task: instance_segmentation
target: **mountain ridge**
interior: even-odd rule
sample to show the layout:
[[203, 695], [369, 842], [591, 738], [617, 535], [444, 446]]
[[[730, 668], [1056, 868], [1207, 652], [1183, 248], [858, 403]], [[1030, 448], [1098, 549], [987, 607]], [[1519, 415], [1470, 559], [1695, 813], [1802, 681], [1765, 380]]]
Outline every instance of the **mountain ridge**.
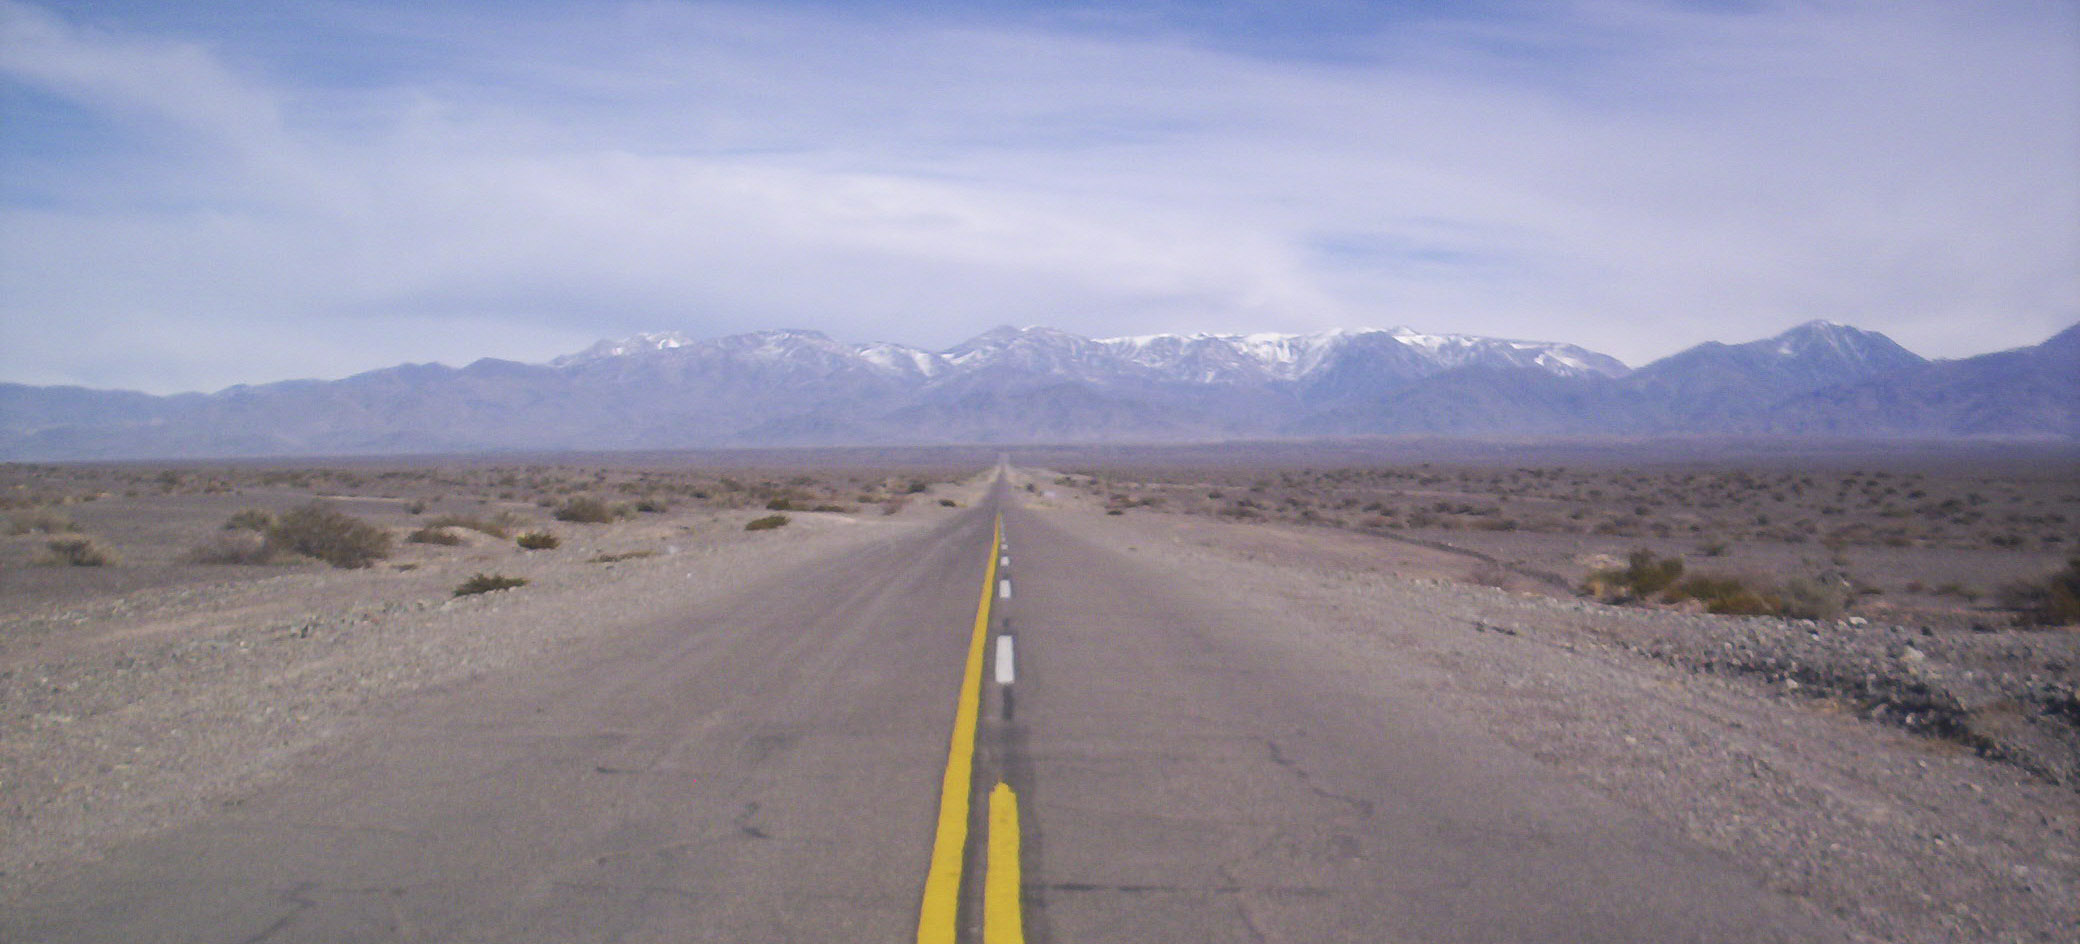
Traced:
[[1093, 339], [1043, 326], [998, 327], [938, 352], [887, 342], [843, 343], [818, 330], [791, 328], [702, 339], [677, 331], [609, 339], [539, 365], [485, 358], [463, 366], [404, 364], [331, 381], [297, 380], [162, 397], [132, 392], [0, 384], [0, 458], [9, 461], [900, 443], [1213, 440], [1258, 437], [1375, 435], [1733, 435], [2080, 438], [2080, 325], [2033, 347], [1952, 361], [1929, 361], [1877, 333], [1829, 321], [1809, 321], [1768, 338], [1734, 344], [1707, 342], [1638, 368], [1572, 344], [1390, 329], [1343, 329], [1305, 334], [1167, 334]]

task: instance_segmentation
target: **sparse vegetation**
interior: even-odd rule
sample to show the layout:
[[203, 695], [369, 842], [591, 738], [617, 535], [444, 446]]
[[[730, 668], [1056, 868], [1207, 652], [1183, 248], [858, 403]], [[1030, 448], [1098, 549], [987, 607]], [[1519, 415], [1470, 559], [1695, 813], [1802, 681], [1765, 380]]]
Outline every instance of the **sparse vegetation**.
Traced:
[[618, 516], [616, 510], [612, 505], [600, 499], [588, 496], [570, 498], [554, 511], [554, 517], [558, 520], [576, 523], [612, 523]]
[[1684, 573], [1684, 561], [1678, 556], [1659, 558], [1651, 550], [1640, 549], [1630, 553], [1626, 567], [1602, 569], [1591, 573], [1583, 585], [1582, 592], [1602, 600], [1620, 602], [1628, 600], [1649, 598], [1673, 585]]
[[783, 514], [775, 514], [754, 519], [746, 523], [743, 530], [750, 531], [756, 531], [777, 529], [788, 524], [791, 518]]
[[274, 550], [269, 547], [263, 535], [250, 530], [238, 529], [217, 532], [189, 550], [185, 558], [190, 562], [201, 564], [244, 565], [256, 565], [272, 563], [277, 558]]
[[1850, 587], [1842, 581], [1813, 578], [1795, 578], [1784, 583], [1778, 590], [1781, 615], [1796, 619], [1833, 620], [1842, 617], [1851, 600]]
[[525, 550], [545, 550], [557, 548], [560, 544], [560, 538], [548, 531], [533, 531], [521, 534], [515, 539], [517, 546]]
[[452, 590], [452, 596], [458, 597], [504, 590], [524, 586], [529, 582], [527, 579], [496, 574], [479, 573], [475, 574]]
[[463, 543], [463, 538], [446, 527], [430, 525], [412, 531], [407, 537], [407, 542], [443, 546], [457, 546]]
[[2004, 588], [2002, 596], [2004, 604], [2016, 610], [2026, 625], [2048, 626], [2080, 625], [2080, 554], [2069, 559], [2064, 569], [2041, 580], [2016, 582]]
[[391, 536], [381, 529], [319, 503], [311, 503], [284, 514], [267, 532], [266, 544], [279, 552], [298, 554], [318, 559], [336, 567], [353, 569], [366, 567], [389, 555], [391, 548]]
[[628, 560], [649, 558], [657, 556], [658, 551], [646, 549], [616, 553], [601, 553], [589, 559], [589, 563], [614, 563]]
[[47, 542], [46, 547], [50, 562], [59, 565], [86, 567], [112, 566], [119, 561], [115, 553], [101, 546], [90, 537], [56, 538]]
[[276, 524], [276, 515], [263, 509], [244, 509], [233, 514], [227, 519], [223, 527], [228, 531], [244, 530], [264, 534]]

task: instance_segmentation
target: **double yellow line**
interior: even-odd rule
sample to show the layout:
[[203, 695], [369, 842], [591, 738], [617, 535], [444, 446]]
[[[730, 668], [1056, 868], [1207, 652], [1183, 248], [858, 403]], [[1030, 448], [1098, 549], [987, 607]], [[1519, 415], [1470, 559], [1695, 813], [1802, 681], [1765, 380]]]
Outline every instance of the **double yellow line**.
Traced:
[[[956, 944], [958, 909], [970, 814], [974, 748], [978, 723], [983, 663], [1002, 542], [1002, 516], [996, 518], [982, 592], [975, 619], [942, 786], [941, 802], [933, 849], [922, 900], [917, 938], [918, 944]], [[999, 782], [990, 797], [987, 869], [984, 896], [984, 935], [986, 944], [1023, 944], [1020, 908], [1019, 829], [1015, 795], [1008, 785]]]

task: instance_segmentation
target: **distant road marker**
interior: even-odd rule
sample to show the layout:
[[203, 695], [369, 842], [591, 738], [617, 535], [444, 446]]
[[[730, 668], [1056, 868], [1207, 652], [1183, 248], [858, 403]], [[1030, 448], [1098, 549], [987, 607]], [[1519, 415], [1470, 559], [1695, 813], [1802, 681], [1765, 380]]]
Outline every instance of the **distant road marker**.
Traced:
[[1011, 685], [1015, 679], [1014, 644], [1012, 636], [1000, 635], [997, 640], [995, 664], [995, 682], [1000, 685]]
[[999, 599], [1008, 600], [1011, 596], [1011, 581], [1007, 578], [999, 580]]

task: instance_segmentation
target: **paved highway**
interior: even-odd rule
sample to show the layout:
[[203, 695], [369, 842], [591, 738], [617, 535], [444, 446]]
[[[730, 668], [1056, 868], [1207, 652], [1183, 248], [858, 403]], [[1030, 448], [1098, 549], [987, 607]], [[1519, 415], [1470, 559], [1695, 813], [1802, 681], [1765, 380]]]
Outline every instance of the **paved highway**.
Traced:
[[16, 941], [1015, 942], [1823, 941], [1837, 937], [1736, 869], [1600, 797], [1550, 778], [1531, 760], [1444, 717], [1394, 679], [1358, 678], [1259, 631], [1251, 613], [1217, 604], [1200, 588], [1144, 568], [1090, 525], [1019, 507], [1001, 486], [988, 501], [935, 529], [763, 581], [662, 624], [627, 627], [576, 658], [482, 678], [400, 703], [274, 785], [184, 828], [138, 842], [36, 890], [26, 907], [0, 917], [0, 940]]

